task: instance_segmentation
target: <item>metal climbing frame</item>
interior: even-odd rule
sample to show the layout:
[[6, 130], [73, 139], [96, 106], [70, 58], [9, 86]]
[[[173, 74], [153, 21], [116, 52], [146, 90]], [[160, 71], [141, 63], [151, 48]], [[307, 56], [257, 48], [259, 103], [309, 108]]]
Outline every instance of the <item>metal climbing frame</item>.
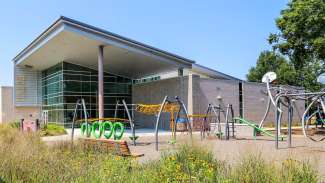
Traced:
[[[292, 147], [292, 129], [293, 111], [294, 107], [301, 118], [302, 130], [305, 137], [310, 139], [314, 141], [321, 141], [325, 140], [324, 137], [320, 139], [316, 139], [308, 135], [306, 131], [308, 130], [308, 123], [304, 123], [307, 121], [318, 112], [320, 111], [320, 107], [325, 113], [325, 90], [323, 89], [319, 92], [309, 92], [293, 89], [289, 89], [286, 87], [281, 86], [271, 87], [270, 84], [272, 82], [276, 79], [276, 74], [273, 72], [267, 72], [263, 77], [262, 82], [266, 83], [267, 88], [267, 92], [269, 100], [265, 115], [264, 115], [262, 120], [259, 126], [261, 127], [269, 111], [271, 102], [274, 107], [275, 111], [275, 128], [276, 126], [275, 133], [276, 131], [275, 140], [275, 146], [277, 150], [279, 146], [279, 138], [281, 130], [281, 123], [282, 119], [283, 107], [286, 107], [288, 112], [288, 137], [287, 139], [288, 147]], [[299, 110], [295, 104], [298, 101], [305, 101], [309, 102], [309, 104], [301, 117]], [[314, 112], [307, 117], [311, 110], [312, 106], [315, 106], [319, 109], [315, 112]], [[325, 78], [324, 74], [320, 76]]]
[[[211, 120], [209, 123], [208, 119], [209, 117], [212, 121], [213, 120], [212, 115], [214, 118], [214, 123], [215, 125], [213, 130], [212, 130], [215, 134], [216, 128], [217, 125], [217, 134], [220, 139], [224, 138], [223, 137], [223, 133], [225, 135], [225, 139], [228, 140], [230, 139], [230, 132], [232, 132], [232, 136], [234, 139], [235, 135], [234, 116], [234, 112], [231, 104], [228, 104], [227, 107], [223, 108], [220, 104], [218, 106], [212, 105], [214, 104], [209, 104], [207, 109], [206, 112], [204, 119], [201, 124], [200, 135], [201, 135], [201, 139], [202, 141], [205, 137], [206, 132], [207, 134], [207, 128], [205, 127], [210, 126], [208, 127], [209, 133], [211, 130]], [[225, 128], [224, 133], [222, 132], [221, 123], [221, 113], [222, 113], [225, 119]], [[231, 126], [231, 131], [230, 128], [230, 124]]]
[[78, 99], [75, 106], [73, 118], [72, 125], [71, 141], [72, 145], [73, 144], [74, 132], [75, 123], [77, 115], [77, 111], [79, 107], [81, 107], [83, 111], [85, 122], [86, 123], [87, 123], [86, 127], [86, 131], [88, 131], [88, 119], [86, 107], [85, 102], [83, 98], [79, 99]]
[[[175, 123], [173, 128], [172, 129], [172, 134], [173, 140], [176, 140], [176, 127], [177, 127], [176, 123], [180, 117], [180, 113], [182, 110], [185, 114], [186, 118], [186, 122], [190, 132], [191, 137], [192, 139], [192, 128], [191, 126], [186, 108], [184, 104], [179, 98], [180, 97], [176, 96], [175, 99], [171, 99], [167, 96], [166, 96], [161, 104], [127, 104], [123, 99], [121, 104], [118, 100], [115, 108], [115, 113], [114, 118], [118, 117], [117, 116], [117, 112], [119, 109], [119, 107], [123, 107], [127, 114], [130, 123], [133, 139], [132, 137], [133, 143], [133, 145], [136, 145], [135, 138], [134, 112], [135, 111], [146, 114], [155, 115], [157, 116], [155, 127], [155, 134], [156, 150], [158, 150], [158, 129], [160, 121], [161, 115], [163, 113], [167, 112], [171, 113], [171, 120]], [[174, 114], [175, 110], [176, 112], [176, 119], [173, 118]], [[127, 107], [130, 106], [131, 108]], [[129, 112], [131, 111], [132, 113]]]
[[[181, 99], [177, 96], [176, 95], [174, 99], [172, 99], [167, 96], [165, 96], [162, 103], [161, 103], [159, 111], [157, 115], [157, 118], [155, 128], [155, 148], [157, 152], [158, 150], [158, 145], [159, 141], [158, 136], [159, 126], [161, 115], [163, 112], [166, 105], [167, 104], [177, 104], [179, 107], [179, 109], [176, 115], [176, 119], [175, 122], [177, 122], [180, 117], [180, 114], [183, 109], [185, 116], [185, 122], [187, 125], [190, 135], [191, 141], [192, 139], [192, 127], [190, 122], [188, 113], [186, 108], [185, 105]], [[177, 126], [175, 123], [175, 128], [172, 133], [173, 133], [173, 137], [175, 138], [176, 141], [176, 136]]]
[[[117, 112], [119, 108], [120, 107], [124, 107], [125, 112], [126, 111], [128, 119], [129, 119], [130, 126], [132, 134], [132, 141], [134, 146], [136, 146], [135, 132], [134, 117], [134, 112], [135, 108], [134, 107], [138, 106], [135, 104], [126, 104], [125, 100], [123, 98], [122, 103], [121, 105], [119, 102], [120, 101], [117, 101], [115, 109], [114, 118], [117, 118]], [[128, 106], [132, 107], [129, 110]], [[130, 111], [132, 112], [130, 115]]]

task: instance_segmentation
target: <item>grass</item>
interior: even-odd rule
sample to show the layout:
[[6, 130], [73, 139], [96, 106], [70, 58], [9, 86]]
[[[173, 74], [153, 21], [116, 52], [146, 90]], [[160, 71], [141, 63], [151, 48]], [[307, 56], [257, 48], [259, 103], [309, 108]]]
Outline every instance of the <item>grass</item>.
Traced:
[[54, 124], [48, 124], [42, 128], [40, 133], [41, 133], [42, 136], [54, 136], [67, 134], [67, 133], [63, 126], [58, 125]]
[[125, 158], [101, 153], [93, 151], [84, 151], [77, 143], [71, 148], [71, 144], [63, 143], [52, 146], [48, 146], [41, 141], [39, 134], [35, 133], [19, 133], [17, 129], [8, 126], [0, 125], [0, 177], [2, 181], [7, 182], [124, 182], [225, 182], [230, 183], [241, 182], [245, 183], [256, 182], [270, 182], [274, 183], [283, 182], [320, 182], [318, 173], [310, 163], [306, 162], [302, 162], [290, 159], [278, 164], [267, 161], [260, 156], [251, 154], [243, 157], [235, 163], [230, 165], [223, 161], [216, 159], [210, 151], [194, 146], [185, 145], [180, 147], [178, 151], [164, 154], [159, 160], [149, 162], [139, 165], [135, 159]]
[[[55, 124], [52, 123], [45, 125], [42, 127], [41, 127], [40, 131], [40, 135], [43, 136], [52, 136], [63, 135], [67, 134], [67, 133], [63, 126], [62, 126]], [[20, 122], [13, 122], [9, 123], [9, 126], [16, 129], [20, 129]]]

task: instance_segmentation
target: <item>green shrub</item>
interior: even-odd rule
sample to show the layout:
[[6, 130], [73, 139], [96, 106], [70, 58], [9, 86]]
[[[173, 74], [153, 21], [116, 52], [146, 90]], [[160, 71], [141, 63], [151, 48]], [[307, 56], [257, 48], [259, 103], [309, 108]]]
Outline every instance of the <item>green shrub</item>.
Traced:
[[278, 182], [277, 180], [277, 176], [275, 176], [277, 172], [275, 172], [276, 168], [275, 166], [269, 163], [268, 163], [259, 155], [248, 154], [248, 155], [243, 157], [239, 162], [233, 169], [232, 174], [232, 181], [234, 182], [251, 183], [258, 183], [262, 182], [265, 183], [269, 183]]
[[217, 160], [213, 158], [213, 155], [209, 152], [200, 150], [195, 147], [183, 146], [180, 150], [174, 153], [168, 154], [163, 155], [160, 161], [152, 162], [144, 167], [145, 171], [144, 175], [148, 180], [152, 180], [154, 182], [219, 182], [224, 179], [225, 170], [227, 169], [224, 163]]
[[9, 124], [11, 127], [19, 129], [20, 127], [20, 122], [18, 121], [14, 121], [16, 122], [10, 122]]
[[41, 135], [44, 136], [51, 136], [62, 135], [67, 134], [67, 133], [63, 126], [62, 126], [55, 124], [48, 124], [42, 128], [41, 131]]
[[305, 161], [301, 162], [296, 160], [290, 159], [288, 159], [282, 163], [282, 169], [281, 173], [282, 179], [287, 180], [287, 182], [298, 183], [305, 183], [318, 182], [318, 180], [317, 171], [313, 168], [310, 165], [308, 161]]

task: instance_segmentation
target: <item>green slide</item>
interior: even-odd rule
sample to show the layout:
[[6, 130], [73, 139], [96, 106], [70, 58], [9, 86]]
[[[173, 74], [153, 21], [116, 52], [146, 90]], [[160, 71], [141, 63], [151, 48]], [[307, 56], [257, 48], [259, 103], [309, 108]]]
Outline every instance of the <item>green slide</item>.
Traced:
[[[237, 117], [235, 118], [234, 119], [234, 120], [239, 121], [240, 124], [246, 124], [248, 126], [252, 127], [254, 130], [253, 135], [255, 139], [257, 134], [259, 132], [260, 132], [268, 136], [275, 138], [275, 135], [271, 133], [263, 128], [259, 128], [254, 122], [249, 121], [242, 118]], [[285, 137], [283, 136], [279, 136], [279, 138], [282, 142], [283, 141]]]

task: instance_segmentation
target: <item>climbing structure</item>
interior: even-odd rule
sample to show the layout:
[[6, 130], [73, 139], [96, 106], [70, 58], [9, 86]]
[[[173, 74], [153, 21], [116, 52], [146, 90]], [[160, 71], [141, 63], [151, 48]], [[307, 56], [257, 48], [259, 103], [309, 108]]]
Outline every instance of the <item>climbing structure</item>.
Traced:
[[[226, 105], [228, 106], [226, 107], [222, 107], [221, 105], [217, 105], [209, 104], [203, 121], [202, 120], [201, 129], [201, 139], [205, 138], [206, 134], [210, 135], [211, 132], [216, 135], [219, 139], [222, 139], [229, 140], [231, 135], [234, 139], [235, 135], [234, 114], [234, 112], [231, 104]], [[222, 123], [221, 116], [225, 117], [224, 118], [224, 131], [222, 130], [221, 123]]]
[[[126, 104], [124, 100], [122, 100], [122, 104], [118, 101], [116, 105], [115, 114], [117, 114], [117, 109], [118, 111], [119, 107], [123, 107], [127, 114], [130, 122], [131, 120], [133, 125], [134, 123], [134, 112], [138, 112], [141, 113], [148, 115], [152, 115], [156, 116], [155, 132], [156, 150], [158, 150], [158, 133], [159, 125], [161, 122], [161, 115], [164, 113], [169, 113], [170, 117], [170, 128], [172, 132], [172, 138], [171, 143], [175, 143], [176, 139], [177, 123], [182, 121], [182, 122], [186, 124], [187, 130], [189, 131], [191, 138], [192, 136], [192, 128], [190, 123], [188, 114], [184, 104], [177, 95], [174, 99], [165, 95], [163, 102], [160, 104]], [[134, 126], [132, 131], [134, 135], [133, 135], [135, 138], [135, 131]]]

